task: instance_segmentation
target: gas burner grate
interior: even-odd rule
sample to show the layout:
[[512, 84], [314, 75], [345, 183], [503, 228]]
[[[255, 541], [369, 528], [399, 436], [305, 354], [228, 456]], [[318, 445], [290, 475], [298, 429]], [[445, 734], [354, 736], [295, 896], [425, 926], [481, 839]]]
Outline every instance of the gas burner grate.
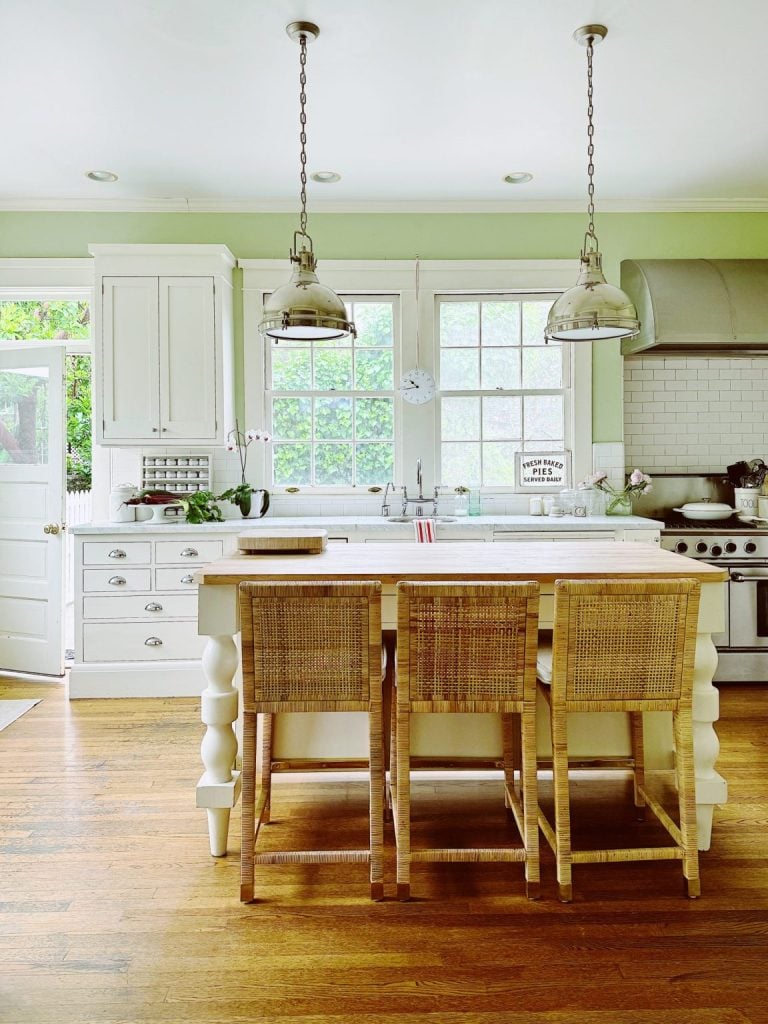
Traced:
[[673, 512], [664, 516], [665, 530], [696, 532], [709, 531], [716, 531], [720, 533], [726, 533], [751, 532], [763, 525], [741, 519], [737, 516], [733, 515], [726, 519], [716, 520], [691, 520], [678, 513]]

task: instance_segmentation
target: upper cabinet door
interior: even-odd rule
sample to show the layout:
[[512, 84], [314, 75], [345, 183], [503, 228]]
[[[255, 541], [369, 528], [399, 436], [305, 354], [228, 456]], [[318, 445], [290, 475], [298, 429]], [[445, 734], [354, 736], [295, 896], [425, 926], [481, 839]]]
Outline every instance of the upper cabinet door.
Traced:
[[219, 365], [221, 358], [216, 341], [214, 287], [213, 278], [199, 277], [159, 277], [159, 357], [160, 429], [161, 439], [167, 443], [177, 443], [181, 440], [198, 443], [215, 442], [217, 437], [217, 391], [221, 375]]
[[102, 388], [103, 440], [119, 442], [138, 438], [159, 439], [160, 417], [158, 376], [158, 279], [151, 277], [103, 277], [101, 340], [101, 375], [96, 384]]

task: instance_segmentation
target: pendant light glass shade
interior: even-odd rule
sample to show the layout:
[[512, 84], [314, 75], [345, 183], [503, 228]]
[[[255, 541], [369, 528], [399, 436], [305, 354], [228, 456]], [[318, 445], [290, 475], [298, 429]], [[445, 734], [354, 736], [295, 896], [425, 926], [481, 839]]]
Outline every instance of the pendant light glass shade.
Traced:
[[587, 49], [588, 110], [588, 211], [589, 221], [580, 258], [581, 266], [579, 277], [575, 285], [559, 297], [551, 307], [545, 332], [545, 339], [567, 342], [594, 341], [633, 337], [639, 332], [640, 325], [635, 307], [629, 298], [621, 289], [606, 282], [602, 269], [602, 259], [594, 226], [594, 145], [592, 65], [594, 44], [601, 41], [608, 32], [604, 25], [587, 25], [574, 32], [574, 38]]
[[266, 300], [259, 329], [265, 335], [278, 340], [299, 341], [334, 340], [356, 335], [355, 324], [349, 320], [343, 300], [331, 289], [321, 284], [315, 272], [317, 261], [313, 251], [312, 239], [307, 232], [306, 191], [306, 92], [306, 52], [308, 42], [317, 38], [319, 31], [317, 26], [308, 22], [293, 22], [285, 28], [289, 36], [300, 43], [300, 156], [301, 206], [300, 229], [295, 232], [290, 257], [293, 268], [291, 279], [284, 285], [276, 289]]

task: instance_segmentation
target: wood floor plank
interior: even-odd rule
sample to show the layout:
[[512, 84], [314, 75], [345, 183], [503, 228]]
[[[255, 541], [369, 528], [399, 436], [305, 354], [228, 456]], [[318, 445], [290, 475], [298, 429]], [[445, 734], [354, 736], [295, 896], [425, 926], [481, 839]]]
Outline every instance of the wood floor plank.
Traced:
[[[729, 805], [716, 813], [712, 849], [701, 857], [703, 897], [695, 902], [684, 899], [678, 864], [669, 863], [577, 867], [573, 904], [558, 903], [551, 853], [543, 852], [542, 900], [526, 901], [521, 865], [415, 864], [412, 903], [394, 900], [392, 827], [387, 829], [387, 900], [373, 905], [367, 898], [366, 865], [268, 867], [257, 871], [258, 904], [239, 904], [239, 812], [233, 814], [229, 857], [216, 860], [208, 855], [205, 816], [194, 808], [194, 787], [200, 773], [198, 700], [66, 701], [61, 685], [1, 681], [6, 697], [43, 697], [42, 703], [0, 733], [0, 1022], [16, 1024], [423, 1024], [768, 1024], [768, 741], [763, 710], [768, 689], [736, 686], [721, 689], [720, 766], [729, 783]], [[308, 787], [284, 775], [276, 780], [274, 824], [265, 829], [267, 843], [358, 845], [365, 828], [366, 784], [323, 778], [307, 804]], [[415, 834], [462, 839], [459, 820], [467, 842], [520, 842], [508, 827], [496, 780], [420, 782], [414, 786]], [[639, 831], [653, 843], [657, 834], [615, 803], [628, 791], [626, 778], [592, 776], [577, 783], [575, 826], [588, 839], [596, 827], [629, 841]], [[670, 782], [660, 775], [655, 783], [663, 795]], [[551, 784], [543, 780], [542, 799], [548, 801]]]

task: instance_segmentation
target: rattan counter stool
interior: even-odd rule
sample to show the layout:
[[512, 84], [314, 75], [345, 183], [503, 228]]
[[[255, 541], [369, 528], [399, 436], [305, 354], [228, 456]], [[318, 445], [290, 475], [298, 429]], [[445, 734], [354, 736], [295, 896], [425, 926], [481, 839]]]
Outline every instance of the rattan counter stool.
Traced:
[[[681, 859], [689, 898], [700, 894], [695, 807], [692, 726], [692, 685], [700, 586], [696, 580], [678, 580], [590, 581], [556, 581], [553, 641], [551, 651], [540, 649], [538, 663], [539, 687], [549, 704], [553, 754], [554, 828], [541, 812], [540, 826], [556, 857], [560, 899], [565, 902], [572, 900], [572, 864]], [[567, 732], [568, 712], [612, 712], [629, 712], [632, 742], [634, 799], [636, 808], [648, 807], [670, 835], [675, 845], [612, 849], [572, 850], [571, 837]], [[679, 826], [645, 787], [643, 747], [643, 715], [644, 711], [672, 711], [678, 794]]]
[[[538, 843], [535, 714], [536, 702], [536, 660], [539, 596], [538, 583], [400, 583], [397, 587], [397, 623], [396, 694], [393, 704], [392, 754], [390, 764], [397, 853], [397, 897], [402, 900], [410, 898], [410, 866], [413, 861], [446, 862], [524, 862], [528, 898], [539, 896], [540, 875]], [[411, 845], [410, 754], [410, 715], [418, 713], [501, 713], [504, 754], [504, 795], [506, 807], [511, 811], [523, 841], [523, 847], [415, 849]], [[514, 765], [520, 757], [520, 792], [515, 786]]]
[[[240, 583], [240, 597], [243, 691], [241, 901], [250, 903], [254, 897], [254, 868], [256, 864], [312, 864], [368, 862], [370, 866], [370, 896], [374, 900], [383, 898], [383, 841], [384, 741], [382, 722], [382, 671], [381, 586], [378, 581], [349, 582]], [[256, 852], [260, 827], [270, 821], [273, 715], [282, 712], [345, 712], [366, 711], [369, 717], [369, 833], [367, 849], [318, 850]], [[263, 728], [260, 758], [260, 790], [256, 801], [257, 721], [260, 714]]]

